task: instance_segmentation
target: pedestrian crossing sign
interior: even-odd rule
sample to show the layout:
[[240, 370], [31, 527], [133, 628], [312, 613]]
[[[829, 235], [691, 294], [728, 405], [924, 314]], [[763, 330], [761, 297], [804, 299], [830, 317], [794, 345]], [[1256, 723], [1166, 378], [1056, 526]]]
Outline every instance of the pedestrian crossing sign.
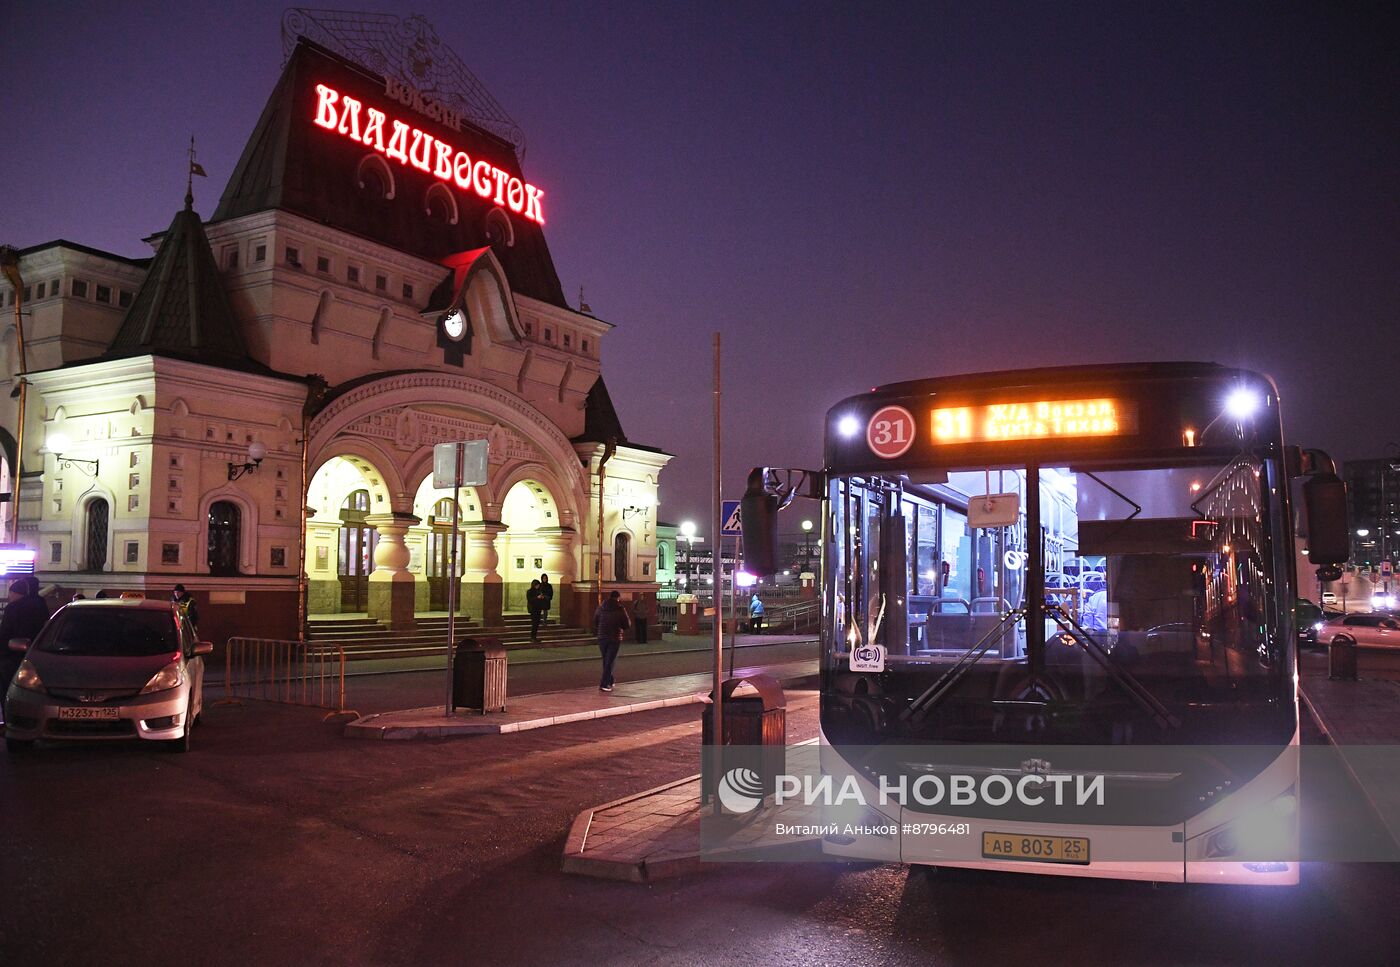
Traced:
[[724, 500], [722, 504], [722, 515], [723, 523], [721, 529], [721, 534], [727, 536], [741, 536], [742, 532], [740, 514], [741, 500]]

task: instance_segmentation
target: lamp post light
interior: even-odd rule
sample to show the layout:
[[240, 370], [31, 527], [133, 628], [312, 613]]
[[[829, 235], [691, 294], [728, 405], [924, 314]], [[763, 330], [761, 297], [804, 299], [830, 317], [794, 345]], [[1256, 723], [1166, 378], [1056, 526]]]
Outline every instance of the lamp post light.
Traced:
[[68, 436], [62, 433], [52, 433], [46, 437], [44, 449], [48, 452], [54, 454], [58, 469], [65, 469], [76, 468], [88, 476], [95, 479], [98, 474], [100, 465], [98, 459], [87, 459], [77, 458], [65, 455], [72, 444]]
[[804, 533], [804, 572], [810, 572], [810, 538], [813, 527], [813, 522], [809, 519], [805, 519], [801, 522], [801, 526]]
[[691, 588], [692, 573], [691, 568], [691, 549], [696, 531], [696, 526], [694, 522], [688, 520], [681, 523], [679, 529], [680, 536], [686, 542], [685, 576], [686, 593], [692, 593]]
[[266, 446], [258, 441], [254, 441], [248, 445], [247, 460], [243, 463], [228, 462], [228, 480], [233, 481], [256, 470], [266, 455]]

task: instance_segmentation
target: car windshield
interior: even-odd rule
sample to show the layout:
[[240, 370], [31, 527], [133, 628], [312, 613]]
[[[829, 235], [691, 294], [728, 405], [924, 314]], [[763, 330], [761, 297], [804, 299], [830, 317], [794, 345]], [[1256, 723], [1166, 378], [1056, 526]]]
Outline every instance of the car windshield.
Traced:
[[[859, 739], [936, 738], [953, 741], [1044, 741], [1122, 743], [1182, 743], [1262, 740], [1292, 729], [1282, 705], [1291, 668], [1290, 611], [1279, 608], [1273, 587], [1287, 565], [1276, 465], [1244, 454], [1235, 460], [1132, 467], [1101, 465], [951, 469], [917, 481], [849, 477], [832, 483], [833, 561], [827, 659], [829, 691], [856, 690], [847, 711]], [[857, 674], [882, 648], [885, 674], [877, 680]], [[839, 720], [844, 696], [827, 706]], [[1037, 604], [1044, 627], [1029, 626]], [[1027, 539], [1039, 530], [1038, 549]]]
[[179, 640], [172, 614], [154, 610], [121, 610], [102, 607], [91, 608], [69, 607], [60, 612], [43, 630], [34, 645], [35, 650], [59, 655], [101, 657], [141, 657], [179, 652]]

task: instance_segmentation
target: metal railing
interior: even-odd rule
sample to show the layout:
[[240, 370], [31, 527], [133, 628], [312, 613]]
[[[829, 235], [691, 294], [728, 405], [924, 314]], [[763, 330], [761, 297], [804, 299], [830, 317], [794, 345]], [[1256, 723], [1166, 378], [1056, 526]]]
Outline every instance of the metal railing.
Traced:
[[[763, 622], [763, 630], [769, 634], [815, 632], [820, 628], [821, 602], [817, 599], [806, 599], [789, 603], [771, 604], [767, 606]], [[663, 627], [670, 629], [676, 627], [678, 620], [678, 606], [674, 603], [657, 602], [657, 619]], [[712, 606], [702, 600], [698, 628], [712, 628], [713, 616], [706, 616], [705, 609]], [[741, 601], [738, 610], [738, 617], [742, 628], [747, 627], [750, 621], [746, 604]]]
[[224, 704], [238, 704], [247, 700], [272, 702], [329, 709], [326, 719], [343, 714], [359, 714], [346, 708], [345, 699], [346, 660], [344, 647], [338, 643], [230, 637], [225, 649]]

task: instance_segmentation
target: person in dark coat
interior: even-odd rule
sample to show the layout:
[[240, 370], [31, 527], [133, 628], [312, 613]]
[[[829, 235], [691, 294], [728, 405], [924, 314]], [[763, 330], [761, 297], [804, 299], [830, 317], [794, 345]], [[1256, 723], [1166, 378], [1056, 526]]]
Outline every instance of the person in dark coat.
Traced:
[[547, 573], [542, 573], [540, 577], [540, 589], [542, 605], [541, 624], [547, 624], [547, 620], [548, 614], [552, 607], [552, 602], [554, 595], [554, 588], [550, 581]]
[[532, 580], [530, 587], [526, 593], [526, 604], [531, 623], [531, 642], [538, 643], [538, 633], [545, 607], [540, 589], [540, 580]]
[[9, 650], [8, 644], [11, 639], [34, 639], [45, 624], [50, 614], [47, 602], [39, 594], [39, 583], [35, 577], [27, 575], [17, 579], [10, 584], [8, 592], [8, 602], [0, 621], [0, 668], [0, 701], [2, 701], [23, 656]]
[[614, 683], [613, 669], [622, 640], [631, 623], [628, 614], [621, 604], [619, 592], [613, 590], [594, 614], [594, 624], [602, 660], [602, 673], [599, 687], [601, 691], [612, 692]]
[[197, 631], [198, 623], [198, 613], [196, 601], [183, 584], [176, 584], [173, 590], [172, 600], [177, 609], [187, 616], [192, 627]]

